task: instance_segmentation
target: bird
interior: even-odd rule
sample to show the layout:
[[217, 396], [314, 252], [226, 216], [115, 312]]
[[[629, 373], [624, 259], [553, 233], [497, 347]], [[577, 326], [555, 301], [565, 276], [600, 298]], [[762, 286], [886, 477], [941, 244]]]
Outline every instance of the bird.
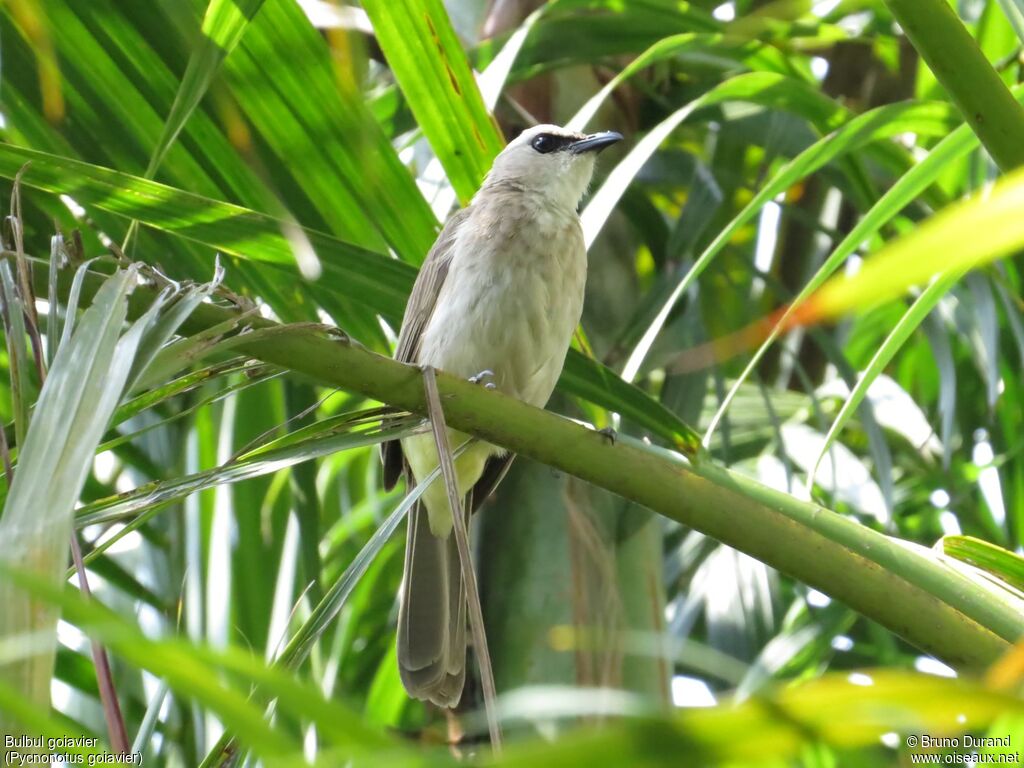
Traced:
[[[597, 153], [623, 138], [615, 131], [584, 134], [554, 125], [537, 125], [522, 132], [499, 153], [470, 204], [450, 217], [423, 263], [406, 306], [395, 353], [396, 361], [434, 368], [487, 385], [537, 407], [544, 407], [552, 394], [582, 312], [587, 268], [586, 246], [577, 209], [592, 179]], [[397, 657], [401, 681], [409, 695], [447, 709], [457, 707], [465, 682], [467, 606], [451, 511], [442, 478], [427, 487], [409, 517], [397, 633]], [[498, 447], [476, 440], [455, 459], [459, 498], [467, 498], [466, 519], [502, 479], [514, 457]], [[427, 432], [383, 444], [384, 484], [390, 490], [404, 474], [409, 488], [439, 466], [433, 436]], [[453, 450], [469, 440], [467, 435], [449, 429], [447, 438]]]

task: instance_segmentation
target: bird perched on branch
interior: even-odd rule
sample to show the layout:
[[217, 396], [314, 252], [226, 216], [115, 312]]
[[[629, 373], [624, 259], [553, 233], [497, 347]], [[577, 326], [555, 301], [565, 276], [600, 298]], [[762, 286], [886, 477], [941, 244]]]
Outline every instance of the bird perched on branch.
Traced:
[[[485, 375], [498, 390], [542, 408], [554, 389], [582, 311], [587, 264], [585, 247], [577, 207], [591, 180], [597, 152], [623, 138], [615, 131], [583, 135], [552, 125], [541, 125], [524, 131], [497, 156], [483, 184], [470, 203], [448, 221], [423, 264], [407, 304], [395, 356], [401, 362], [428, 365], [467, 379]], [[398, 627], [397, 655], [402, 682], [410, 695], [448, 708], [458, 705], [465, 679], [467, 609], [465, 590], [452, 528], [453, 522], [443, 480], [435, 481], [425, 492], [410, 515]], [[506, 471], [512, 457], [496, 446], [476, 441], [454, 461], [460, 496], [471, 494], [467, 515], [490, 493]], [[420, 481], [439, 465], [433, 437], [429, 433], [389, 442], [383, 448], [385, 485], [391, 489], [404, 471], [410, 483]], [[466, 435], [449, 429], [448, 438], [453, 450], [468, 439]]]

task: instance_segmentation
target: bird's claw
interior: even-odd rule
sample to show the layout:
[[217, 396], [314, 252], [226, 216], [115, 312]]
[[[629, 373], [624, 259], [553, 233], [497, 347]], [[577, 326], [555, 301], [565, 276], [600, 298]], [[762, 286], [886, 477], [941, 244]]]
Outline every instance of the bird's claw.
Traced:
[[494, 377], [494, 372], [488, 369], [482, 371], [468, 379], [469, 382], [477, 385], [482, 384], [487, 389], [491, 390], [496, 389], [496, 384], [492, 381], [487, 381], [485, 380]]
[[613, 445], [617, 442], [617, 434], [616, 430], [611, 427], [606, 427], [596, 431], [605, 438]]

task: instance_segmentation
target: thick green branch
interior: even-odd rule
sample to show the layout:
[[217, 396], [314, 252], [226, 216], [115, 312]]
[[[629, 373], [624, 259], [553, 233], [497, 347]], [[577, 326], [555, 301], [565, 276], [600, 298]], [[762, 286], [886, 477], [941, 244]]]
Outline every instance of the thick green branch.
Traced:
[[[1024, 618], [1016, 607], [917, 549], [880, 534], [817, 505], [802, 502], [703, 460], [694, 467], [672, 454], [623, 440], [612, 443], [607, 437], [564, 418], [462, 380], [441, 373], [438, 386], [449, 425], [598, 485], [726, 543], [840, 600], [907, 639], [916, 646], [960, 667], [975, 668], [992, 662], [1024, 633]], [[330, 338], [311, 329], [282, 327], [280, 333], [260, 334], [237, 345], [236, 350], [331, 386], [340, 387], [421, 415], [426, 412], [422, 379], [419, 370], [373, 353], [350, 341]], [[232, 312], [206, 303], [197, 309], [183, 327], [184, 332], [197, 332], [227, 320]], [[132, 298], [134, 310], [141, 313], [152, 299], [152, 292], [140, 288]], [[275, 324], [257, 318], [252, 324], [263, 328]]]
[[947, 0], [885, 0], [888, 6], [912, 43], [945, 88], [997, 165], [1005, 172], [1024, 165], [1024, 108], [1016, 101]]

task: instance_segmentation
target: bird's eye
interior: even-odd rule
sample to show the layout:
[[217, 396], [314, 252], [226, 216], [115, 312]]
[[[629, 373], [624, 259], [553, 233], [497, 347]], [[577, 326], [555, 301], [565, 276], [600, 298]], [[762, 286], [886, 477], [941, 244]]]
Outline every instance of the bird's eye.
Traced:
[[559, 144], [558, 140], [553, 136], [549, 134], [541, 134], [532, 140], [531, 145], [536, 151], [542, 154], [548, 153], [558, 148]]

